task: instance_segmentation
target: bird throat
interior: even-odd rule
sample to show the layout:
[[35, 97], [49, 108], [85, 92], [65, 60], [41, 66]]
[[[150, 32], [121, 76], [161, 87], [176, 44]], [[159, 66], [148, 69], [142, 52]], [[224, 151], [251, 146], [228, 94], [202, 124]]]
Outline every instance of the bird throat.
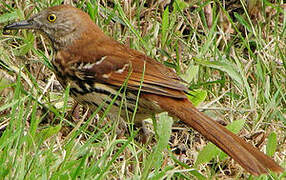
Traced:
[[42, 35], [49, 39], [50, 43], [51, 43], [53, 48], [55, 51], [59, 51], [64, 49], [72, 45], [76, 39], [77, 40], [80, 36], [80, 34], [75, 32], [68, 33], [64, 35], [58, 36], [57, 36], [50, 34], [43, 32], [45, 31], [40, 31]]

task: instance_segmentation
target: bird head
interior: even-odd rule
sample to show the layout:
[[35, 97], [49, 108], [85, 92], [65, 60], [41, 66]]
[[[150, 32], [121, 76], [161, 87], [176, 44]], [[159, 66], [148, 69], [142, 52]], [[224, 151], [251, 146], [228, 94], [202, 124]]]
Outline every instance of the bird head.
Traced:
[[56, 50], [62, 49], [70, 45], [81, 36], [81, 34], [89, 29], [98, 29], [96, 28], [89, 28], [93, 23], [87, 14], [80, 10], [71, 6], [67, 5], [59, 5], [61, 6], [56, 6], [48, 8], [34, 15], [30, 18], [26, 20], [21, 21], [10, 24], [4, 27], [4, 32], [7, 32], [7, 30], [28, 29], [32, 29], [40, 31], [44, 34], [51, 40], [53, 45]]

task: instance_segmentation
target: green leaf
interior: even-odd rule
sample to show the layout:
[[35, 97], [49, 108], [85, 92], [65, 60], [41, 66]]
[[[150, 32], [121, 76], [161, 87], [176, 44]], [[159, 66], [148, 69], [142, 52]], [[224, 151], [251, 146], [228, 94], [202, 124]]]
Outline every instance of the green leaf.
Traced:
[[236, 19], [237, 19], [239, 23], [243, 25], [245, 28], [246, 26], [246, 29], [250, 32], [252, 32], [252, 28], [251, 27], [245, 19], [237, 13], [235, 12], [234, 11], [234, 15]]
[[[216, 156], [220, 155], [220, 159], [224, 159], [227, 155], [221, 150], [212, 143], [208, 143], [205, 147], [199, 154], [197, 159], [195, 163], [195, 166], [197, 166], [203, 163], [207, 163], [208, 162]], [[234, 133], [238, 133], [242, 128], [245, 122], [245, 120], [241, 119], [242, 120], [237, 120], [232, 122], [232, 123], [225, 127], [229, 130]]]
[[193, 90], [189, 92], [189, 95], [187, 95], [189, 100], [191, 101], [194, 106], [197, 106], [205, 100], [207, 96], [207, 91], [205, 90], [201, 90], [197, 89], [199, 90]]
[[172, 117], [168, 116], [168, 114], [166, 113], [164, 113], [160, 115], [159, 118], [157, 125], [157, 133], [159, 137], [158, 142], [157, 149], [160, 151], [164, 150], [167, 147], [171, 133], [172, 124], [173, 122]]
[[62, 126], [60, 124], [54, 127], [49, 127], [43, 130], [38, 133], [38, 136], [35, 136], [39, 139], [38, 140], [44, 141], [51, 137], [59, 132]]
[[227, 129], [236, 134], [241, 130], [245, 123], [245, 120], [244, 119], [240, 119], [240, 120], [233, 121], [233, 122], [226, 126]]
[[199, 66], [197, 65], [192, 65], [190, 66], [189, 66], [185, 73], [180, 76], [182, 79], [189, 83], [190, 82], [198, 75], [199, 71]]
[[242, 86], [243, 85], [243, 81], [242, 78], [237, 70], [236, 70], [237, 68], [235, 64], [229, 62], [213, 61], [206, 61], [200, 60], [196, 58], [193, 59], [197, 62], [197, 63], [205, 66], [214, 68], [222, 71], [225, 72], [233, 79]]
[[206, 163], [208, 162], [216, 156], [219, 155], [220, 151], [214, 144], [210, 143], [208, 143], [203, 149], [203, 150], [199, 152], [197, 159], [194, 166], [196, 167], [201, 164]]
[[174, 3], [174, 11], [176, 12], [178, 10], [183, 10], [189, 6], [187, 3], [182, 0], [175, 0]]
[[269, 156], [273, 156], [276, 150], [277, 146], [277, 136], [275, 132], [273, 132], [268, 136], [268, 140], [266, 148], [266, 154]]
[[23, 46], [15, 53], [19, 56], [23, 56], [27, 54], [32, 48], [33, 50], [34, 41], [35, 37], [32, 32], [28, 32], [27, 35], [28, 36], [24, 39], [23, 39], [24, 41], [24, 43]]
[[4, 77], [1, 77], [0, 75], [0, 93], [7, 88], [9, 88], [11, 86], [9, 81]]
[[164, 11], [162, 19], [162, 46], [163, 48], [165, 44], [167, 39], [167, 34], [169, 27], [169, 8], [167, 7]]
[[152, 168], [155, 168], [156, 172], [155, 175], [159, 175], [160, 171], [163, 161], [163, 154], [162, 152], [167, 148], [169, 140], [171, 133], [171, 129], [173, 121], [171, 117], [166, 113], [162, 113], [161, 115], [160, 113], [159, 119], [157, 123], [157, 128], [155, 129], [158, 135], [158, 142], [153, 151], [144, 162], [144, 171], [142, 177], [142, 179], [146, 179], [149, 175]]
[[19, 15], [20, 11], [18, 8], [18, 10], [8, 13], [2, 14], [0, 17], [0, 23], [4, 23], [10, 21], [12, 21], [19, 18]]

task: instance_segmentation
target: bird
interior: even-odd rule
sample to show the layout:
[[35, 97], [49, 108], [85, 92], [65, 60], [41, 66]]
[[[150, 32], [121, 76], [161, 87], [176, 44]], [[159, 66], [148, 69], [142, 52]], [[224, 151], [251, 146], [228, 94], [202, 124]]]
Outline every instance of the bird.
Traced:
[[[78, 102], [83, 105], [87, 105], [93, 110], [101, 106], [103, 111], [107, 109], [110, 103], [113, 103], [108, 114], [119, 114], [122, 100], [124, 107], [119, 116], [126, 121], [134, 113], [136, 108], [135, 123], [139, 124], [156, 114], [163, 112], [167, 112], [171, 116], [179, 119], [190, 127], [197, 131], [217, 146], [232, 158], [245, 169], [249, 173], [256, 176], [267, 173], [271, 171], [279, 173], [283, 172], [283, 168], [279, 165], [270, 157], [266, 155], [237, 135], [229, 131], [223, 126], [197, 109], [188, 99], [187, 95], [189, 91], [177, 74], [171, 68], [167, 67], [143, 53], [136, 50], [132, 49], [108, 36], [94, 23], [87, 13], [70, 5], [58, 5], [45, 9], [25, 20], [6, 25], [3, 30], [33, 29], [42, 33], [47, 36], [50, 41], [55, 52], [55, 56], [51, 62], [57, 79], [63, 87], [70, 86], [70, 95]], [[123, 92], [122, 87], [126, 85], [126, 91]], [[137, 102], [137, 96], [140, 98]]]

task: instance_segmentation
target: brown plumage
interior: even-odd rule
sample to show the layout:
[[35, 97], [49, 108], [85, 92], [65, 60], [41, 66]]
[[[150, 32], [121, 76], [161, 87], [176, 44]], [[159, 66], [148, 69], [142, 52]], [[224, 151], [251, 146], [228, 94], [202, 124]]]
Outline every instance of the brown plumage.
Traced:
[[[88, 15], [80, 10], [67, 5], [62, 5], [49, 8], [37, 14], [25, 21], [14, 23], [5, 27], [4, 29], [35, 29], [40, 31], [47, 35], [51, 41], [56, 52], [55, 58], [52, 62], [54, 66], [54, 71], [59, 81], [64, 87], [70, 84], [71, 95], [80, 103], [89, 105], [93, 110], [103, 103], [103, 110], [107, 108], [109, 102], [111, 102], [126, 79], [128, 78], [125, 107], [128, 113], [122, 110], [121, 117], [125, 119], [133, 112], [136, 105], [136, 98], [139, 88], [141, 87], [140, 99], [135, 121], [138, 123], [156, 113], [166, 111], [171, 115], [177, 117], [185, 123], [199, 132], [229, 155], [243, 167], [247, 171], [254, 175], [259, 175], [269, 171], [280, 172], [284, 170], [270, 158], [248, 143], [196, 109], [187, 98], [185, 94], [188, 89], [180, 83], [180, 78], [170, 69], [141, 53], [117, 42], [104, 34], [94, 22], [90, 19]], [[121, 100], [125, 97], [120, 93], [112, 108], [110, 113], [117, 114], [119, 110]], [[144, 78], [142, 85], [140, 85], [143, 77]]]

